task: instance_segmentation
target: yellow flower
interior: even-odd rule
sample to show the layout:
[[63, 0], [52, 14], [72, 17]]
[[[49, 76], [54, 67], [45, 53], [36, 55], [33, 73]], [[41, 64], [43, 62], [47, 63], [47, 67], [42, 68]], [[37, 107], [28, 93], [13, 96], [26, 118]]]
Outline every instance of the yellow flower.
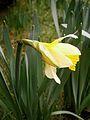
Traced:
[[56, 68], [65, 68], [67, 67], [72, 70], [75, 71], [75, 69], [76, 65], [79, 60], [79, 55], [80, 57], [81, 53], [78, 48], [70, 44], [66, 43], [60, 43], [63, 39], [67, 37], [71, 37], [76, 39], [77, 37], [77, 36], [73, 34], [70, 34], [64, 37], [60, 37], [62, 38], [57, 39], [50, 43], [39, 42], [34, 40], [24, 39], [22, 40], [23, 42], [24, 43], [28, 45], [29, 45], [34, 48], [41, 53], [42, 57], [42, 58], [45, 62], [45, 74], [48, 78], [53, 79], [59, 84], [60, 84], [60, 80], [56, 74], [57, 70], [56, 72]]

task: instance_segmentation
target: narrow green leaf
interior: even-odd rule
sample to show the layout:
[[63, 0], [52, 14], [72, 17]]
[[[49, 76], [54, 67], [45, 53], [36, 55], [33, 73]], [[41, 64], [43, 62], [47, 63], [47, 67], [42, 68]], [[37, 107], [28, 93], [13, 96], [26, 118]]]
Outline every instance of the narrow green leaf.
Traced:
[[79, 77], [79, 68], [76, 68], [78, 69], [74, 72], [72, 72], [72, 80], [71, 78], [72, 82], [72, 87], [73, 93], [75, 104], [75, 108], [77, 111], [77, 104], [78, 100], [77, 102], [78, 93], [78, 89]]
[[55, 115], [66, 114], [71, 115], [81, 120], [85, 120], [76, 114], [72, 112], [68, 111], [55, 111], [54, 113], [53, 111], [51, 115]]
[[6, 61], [6, 60], [2, 47], [0, 45], [0, 52], [2, 55], [5, 61]]
[[32, 48], [28, 47], [26, 52], [27, 56], [27, 63], [28, 61], [27, 65], [28, 69], [27, 67], [27, 71], [29, 75], [29, 79], [27, 80], [28, 84], [27, 82], [27, 88], [28, 92], [27, 90], [28, 96], [28, 104], [29, 108], [28, 108], [30, 112], [31, 118], [34, 120], [37, 118], [37, 114], [38, 104], [38, 92], [37, 94], [38, 90], [38, 86], [37, 75], [37, 63], [38, 65], [37, 60], [37, 55], [38, 55], [37, 51], [36, 51]]
[[9, 35], [8, 27], [5, 22], [4, 20], [3, 29], [3, 35], [5, 44], [7, 51], [7, 52], [9, 59], [12, 55], [14, 57], [13, 51], [10, 40]]
[[80, 112], [85, 108], [90, 106], [90, 94], [87, 94], [89, 95], [85, 97], [82, 102], [80, 106]]
[[[50, 87], [51, 89], [48, 94], [48, 97], [49, 109], [55, 101], [56, 99], [57, 101], [57, 97], [60, 95], [60, 91], [61, 93], [63, 89], [65, 84], [68, 79], [70, 75], [71, 71], [70, 71], [67, 69], [63, 69], [63, 71], [62, 69], [60, 73], [59, 76], [60, 74], [61, 84], [59, 85], [55, 83], [54, 83], [53, 82]], [[55, 84], [53, 85], [54, 87], [53, 86], [52, 88], [52, 84]]]
[[10, 70], [5, 57], [3, 51], [0, 51], [0, 71], [2, 75], [3, 76], [6, 83], [7, 85], [7, 81], [11, 83]]
[[51, 0], [51, 9], [54, 22], [58, 36], [59, 37], [60, 37], [60, 33], [58, 20], [57, 10], [56, 5], [57, 0]]
[[90, 39], [90, 34], [84, 30], [82, 30], [82, 35]]
[[17, 96], [20, 97], [18, 95], [19, 89], [20, 75], [20, 68], [21, 56], [22, 44], [20, 43], [18, 43], [17, 51], [16, 56], [15, 70], [15, 88]]
[[[4, 80], [3, 76], [2, 76], [0, 72], [0, 98], [1, 102], [0, 102], [2, 107], [4, 107], [6, 111], [10, 112], [11, 113], [12, 111], [13, 115], [16, 115], [14, 116], [18, 119], [16, 120], [20, 120], [20, 118], [18, 117], [20, 117], [18, 113], [18, 109], [16, 104], [14, 102], [14, 100], [13, 100], [9, 90], [8, 89], [8, 88], [5, 83]], [[3, 103], [3, 104], [2, 105], [2, 103]]]
[[36, 12], [34, 12], [33, 15], [33, 30], [30, 35], [30, 39], [34, 40], [38, 40], [38, 39], [40, 35], [40, 25], [39, 18]]
[[88, 71], [89, 65], [90, 65], [90, 61], [88, 59], [90, 55], [90, 50], [89, 49], [87, 50], [83, 53], [81, 57], [80, 70], [80, 79], [79, 83], [80, 81], [79, 86], [80, 84], [79, 89], [79, 106], [81, 101], [83, 91], [84, 89], [85, 84]]
[[40, 97], [47, 88], [49, 85], [51, 81], [47, 78], [45, 77], [41, 83], [41, 84], [38, 91], [39, 97]]
[[86, 6], [84, 6], [83, 11], [83, 29], [86, 30], [89, 25], [88, 24], [89, 20], [90, 8]]

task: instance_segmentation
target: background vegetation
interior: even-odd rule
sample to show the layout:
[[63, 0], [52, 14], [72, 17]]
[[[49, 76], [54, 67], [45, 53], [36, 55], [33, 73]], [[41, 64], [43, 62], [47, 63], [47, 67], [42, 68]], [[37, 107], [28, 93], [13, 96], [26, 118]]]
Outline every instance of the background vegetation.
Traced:
[[[32, 0], [17, 0], [14, 6], [12, 4], [9, 8], [7, 14], [3, 17], [3, 22], [0, 26], [0, 85], [0, 96], [1, 116], [1, 120], [48, 120], [53, 119], [62, 120], [66, 118], [68, 120], [77, 118], [69, 115], [65, 115], [63, 116], [59, 115], [55, 117], [51, 115], [60, 114], [64, 114], [64, 113], [68, 114], [68, 112], [62, 110], [67, 110], [76, 114], [87, 120], [90, 118], [90, 72], [90, 60], [89, 62], [90, 54], [90, 20], [89, 22], [90, 16], [90, 1], [88, 0]], [[59, 69], [57, 73], [63, 83], [59, 85], [45, 77], [43, 71], [44, 65], [41, 59], [41, 55], [31, 48], [27, 46], [22, 45], [21, 43], [17, 43], [18, 38], [19, 39], [25, 38], [36, 39], [34, 40], [49, 42], [56, 38], [70, 33], [74, 33], [78, 36], [78, 40], [68, 39], [63, 40], [63, 42], [71, 43], [76, 46], [81, 50], [82, 54], [79, 62], [77, 66], [77, 71], [73, 72], [67, 69]], [[57, 113], [51, 113], [55, 111], [60, 111]]]

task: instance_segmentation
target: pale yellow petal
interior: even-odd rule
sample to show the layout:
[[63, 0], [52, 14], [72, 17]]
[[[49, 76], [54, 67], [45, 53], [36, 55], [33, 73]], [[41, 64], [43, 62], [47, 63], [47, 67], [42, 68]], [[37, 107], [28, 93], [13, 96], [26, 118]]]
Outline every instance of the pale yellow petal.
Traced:
[[61, 37], [59, 38], [54, 40], [52, 43], [53, 44], [61, 42], [62, 40], [68, 37], [70, 37], [75, 39], [79, 38], [77, 36], [73, 34], [70, 34], [63, 37]]
[[79, 37], [74, 34], [68, 34], [70, 35], [66, 35], [64, 38], [70, 37], [76, 39]]
[[54, 67], [48, 64], [45, 64], [45, 75], [50, 79], [54, 79], [59, 85], [61, 82], [57, 75], [56, 74], [56, 67]]
[[[59, 51], [67, 57], [68, 57], [68, 59], [72, 61], [73, 65], [68, 66], [69, 68], [70, 69], [74, 71], [75, 71], [76, 65], [79, 60], [79, 57], [81, 54], [80, 50], [76, 47], [70, 44], [64, 43], [59, 43], [55, 45], [53, 45], [54, 52], [55, 50], [58, 54]], [[62, 59], [62, 58], [61, 57], [61, 59]], [[63, 60], [64, 62], [64, 59]], [[63, 65], [64, 65], [64, 64], [63, 63]]]
[[52, 46], [55, 50], [56, 49], [57, 52], [58, 50], [64, 54], [67, 55], [81, 55], [81, 54], [80, 50], [76, 47], [70, 44], [66, 43], [59, 43]]
[[49, 49], [50, 52], [53, 57], [54, 57], [57, 62], [57, 67], [61, 68], [65, 68], [70, 66], [73, 65], [72, 61], [66, 56], [58, 50], [57, 51], [54, 49]]
[[42, 56], [42, 59], [47, 63], [54, 66], [57, 66], [57, 62], [51, 53], [45, 45], [47, 45], [43, 43], [39, 43], [39, 50]]
[[63, 68], [68, 67], [72, 65], [73, 65], [72, 61], [66, 56], [60, 52], [60, 50], [55, 48], [52, 46], [48, 46], [45, 44], [39, 44], [39, 48], [41, 52], [43, 59], [45, 62], [51, 65], [58, 66], [56, 67]]

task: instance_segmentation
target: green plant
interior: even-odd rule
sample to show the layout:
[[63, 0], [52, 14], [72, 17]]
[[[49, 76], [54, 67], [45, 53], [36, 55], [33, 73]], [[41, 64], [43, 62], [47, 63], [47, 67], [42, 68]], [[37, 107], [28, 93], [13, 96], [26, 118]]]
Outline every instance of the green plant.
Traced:
[[[64, 90], [65, 97], [65, 102], [67, 107], [68, 104], [70, 108], [71, 106], [72, 111], [75, 111], [75, 113], [80, 114], [81, 114], [82, 111], [86, 109], [84, 108], [90, 107], [89, 100], [90, 102], [90, 77], [89, 73], [90, 67], [89, 57], [90, 53], [90, 34], [88, 34], [89, 30], [89, 22], [90, 16], [89, 18], [90, 9], [90, 5], [88, 0], [86, 1], [79, 0], [63, 1], [62, 3], [65, 8], [65, 9], [61, 7], [61, 1], [58, 0], [57, 2], [54, 0], [53, 0], [51, 6], [53, 3], [55, 8], [57, 15], [58, 13], [57, 17], [54, 13], [56, 12], [52, 10], [52, 16], [53, 14], [54, 21], [58, 35], [59, 37], [60, 31], [61, 30], [63, 35], [64, 32], [64, 34], [73, 33], [78, 34], [78, 38], [79, 37], [77, 41], [71, 40], [70, 39], [63, 42], [68, 42], [77, 46], [81, 49], [82, 53], [81, 59], [79, 64], [77, 66], [77, 71], [75, 72], [71, 72], [67, 82], [65, 86], [65, 92]], [[59, 14], [62, 12], [64, 14]], [[69, 98], [69, 102], [68, 100]], [[55, 7], [56, 6], [58, 7]], [[65, 27], [62, 27], [63, 26]]]
[[[68, 104], [73, 106], [72, 112], [73, 111], [78, 114], [82, 114], [80, 113], [86, 108], [90, 106], [90, 102], [89, 104], [90, 98], [90, 77], [89, 73], [90, 67], [89, 57], [90, 51], [90, 42], [88, 38], [90, 38], [90, 36], [85, 33], [89, 32], [89, 14], [90, 10], [88, 1], [72, 0], [51, 0], [51, 8], [54, 21], [57, 33], [60, 38], [61, 34], [65, 34], [74, 33], [78, 35], [78, 40], [75, 40], [67, 39], [62, 42], [68, 42], [74, 45], [79, 47], [82, 51], [81, 61], [80, 62], [77, 66], [77, 70], [76, 72], [72, 72], [67, 69], [62, 69], [58, 70], [58, 76], [59, 76], [61, 80], [61, 84], [59, 85], [45, 77], [43, 73], [43, 68], [44, 66], [42, 62], [40, 54], [31, 48], [26, 46], [26, 47], [20, 43], [18, 43], [17, 48], [17, 53], [13, 51], [9, 36], [9, 30], [13, 27], [17, 30], [16, 35], [20, 34], [20, 37], [16, 37], [18, 38], [22, 37], [21, 33], [26, 26], [26, 22], [28, 21], [29, 22], [31, 18], [32, 17], [28, 16], [32, 11], [27, 14], [26, 13], [22, 14], [22, 9], [18, 9], [14, 15], [8, 16], [6, 18], [7, 24], [8, 22], [9, 27], [7, 26], [5, 22], [4, 22], [2, 34], [3, 32], [3, 34], [5, 46], [4, 47], [6, 50], [4, 55], [4, 53], [1, 47], [0, 49], [0, 105], [4, 108], [5, 112], [2, 119], [8, 120], [17, 119], [15, 120], [25, 119], [29, 120], [30, 119], [34, 120], [39, 119], [47, 120], [51, 118], [51, 112], [53, 114], [52, 115], [63, 114], [67, 114], [76, 115], [72, 113], [67, 111], [60, 111], [53, 113], [52, 112], [56, 110], [55, 108], [56, 102], [61, 95], [64, 89], [65, 102], [67, 107]], [[31, 33], [30, 31], [30, 37], [31, 39], [40, 40], [40, 26], [38, 17], [36, 13], [34, 13], [33, 16], [33, 28]], [[41, 5], [40, 9], [38, 10], [40, 13], [42, 6], [43, 6], [48, 3], [48, 7], [50, 7], [50, 0], [46, 3], [46, 1], [42, 2], [39, 0], [39, 3], [37, 0], [37, 6]], [[31, 0], [28, 0], [29, 4], [30, 6], [31, 4]], [[14, 19], [16, 23], [13, 26], [13, 21]], [[83, 32], [82, 30], [88, 31], [84, 33]], [[87, 37], [84, 37], [81, 35], [83, 34]], [[64, 26], [67, 27], [67, 28], [62, 27]], [[24, 15], [24, 19], [22, 19], [23, 17]], [[13, 18], [17, 18], [16, 20]], [[24, 10], [26, 10], [25, 7]]]
[[[0, 104], [4, 109], [6, 113], [3, 117], [2, 119], [8, 120], [12, 119], [19, 120], [24, 120], [24, 119], [28, 120], [32, 119], [30, 120], [47, 120], [51, 118], [51, 112], [55, 110], [54, 107], [55, 102], [60, 93], [63, 91], [63, 88], [70, 74], [70, 71], [66, 70], [68, 69], [61, 70], [61, 75], [62, 83], [61, 85], [57, 85], [54, 81], [50, 81], [49, 79], [44, 76], [43, 71], [43, 67], [44, 67], [39, 53], [38, 53], [33, 49], [30, 47], [26, 47], [26, 49], [22, 43], [18, 43], [17, 47], [16, 56], [15, 53], [13, 51], [11, 43], [9, 38], [9, 34], [8, 27], [4, 20], [3, 31], [5, 45], [7, 56], [5, 56], [3, 51], [1, 47], [0, 50], [0, 102], [1, 100]], [[37, 28], [38, 24], [38, 18], [36, 22], [36, 19], [34, 22], [35, 28], [33, 32], [31, 37], [34, 39], [38, 38], [39, 34], [37, 34], [37, 32], [39, 33], [39, 28]], [[72, 115], [74, 114], [72, 113], [71, 113]]]

